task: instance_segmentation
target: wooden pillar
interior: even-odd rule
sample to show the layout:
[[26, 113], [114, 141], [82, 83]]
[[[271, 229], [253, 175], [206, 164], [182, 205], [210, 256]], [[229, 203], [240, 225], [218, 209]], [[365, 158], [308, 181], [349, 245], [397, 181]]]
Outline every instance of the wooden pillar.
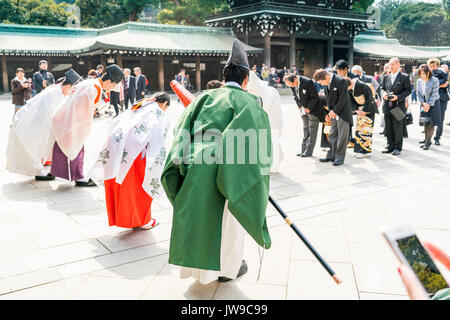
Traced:
[[2, 75], [2, 79], [4, 91], [4, 93], [9, 92], [9, 87], [7, 69], [6, 56], [4, 55], [1, 56]]
[[100, 64], [104, 66], [103, 67], [107, 68], [106, 67], [106, 58], [104, 54], [101, 54], [100, 61], [101, 61]]
[[271, 67], [271, 36], [268, 34], [267, 33], [264, 37], [264, 62], [266, 66]]
[[196, 56], [196, 87], [198, 92], [201, 92], [201, 69], [200, 60], [200, 56]]
[[164, 59], [163, 55], [158, 55], [158, 77], [159, 87], [159, 91], [163, 92], [165, 90], [164, 85]]
[[248, 31], [245, 31], [242, 38], [243, 38], [243, 42], [247, 44], [249, 43], [249, 38]]
[[328, 41], [327, 52], [327, 63], [332, 66], [334, 65], [334, 43], [333, 39], [329, 39]]
[[348, 60], [348, 61], [351, 67], [352, 65], [353, 67], [354, 61], [354, 48], [353, 50], [354, 42], [352, 38], [349, 42]]
[[289, 56], [289, 68], [292, 69], [295, 64], [296, 66], [296, 37], [295, 33], [290, 35], [290, 39]]
[[221, 64], [221, 59], [219, 62], [218, 74], [217, 79], [218, 81], [222, 81], [223, 79], [223, 73], [224, 65]]
[[116, 63], [119, 67], [123, 68], [123, 58], [122, 54], [118, 53], [116, 55]]
[[52, 58], [51, 56], [47, 56], [46, 59], [48, 65], [48, 69], [47, 69], [50, 73], [52, 70]]
[[92, 69], [92, 57], [88, 57], [90, 58], [87, 58], [87, 67], [88, 71]]

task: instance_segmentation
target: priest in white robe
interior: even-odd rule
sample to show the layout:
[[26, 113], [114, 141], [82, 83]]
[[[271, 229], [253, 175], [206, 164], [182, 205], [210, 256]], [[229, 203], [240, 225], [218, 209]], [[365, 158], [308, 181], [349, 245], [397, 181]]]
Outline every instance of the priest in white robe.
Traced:
[[272, 139], [272, 151], [273, 163], [271, 169], [271, 173], [279, 173], [280, 165], [283, 159], [284, 159], [283, 150], [280, 142], [282, 133], [283, 123], [283, 117], [281, 107], [281, 99], [278, 91], [274, 88], [268, 85], [268, 83], [259, 79], [255, 72], [250, 72], [249, 81], [247, 89], [248, 92], [261, 98], [263, 107], [268, 115], [271, 127]]

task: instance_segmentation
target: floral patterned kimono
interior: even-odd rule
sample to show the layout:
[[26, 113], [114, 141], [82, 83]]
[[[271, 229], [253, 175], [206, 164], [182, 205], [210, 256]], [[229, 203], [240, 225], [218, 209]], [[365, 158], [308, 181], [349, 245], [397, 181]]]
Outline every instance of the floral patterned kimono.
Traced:
[[375, 114], [378, 113], [378, 109], [374, 100], [373, 92], [370, 86], [357, 79], [351, 80], [355, 83], [354, 88], [350, 93], [351, 99], [355, 110], [359, 110], [367, 114], [365, 116], [357, 115], [355, 139], [354, 152], [357, 153], [368, 154], [372, 152], [372, 141], [375, 117]]
[[139, 227], [151, 222], [151, 204], [153, 199], [157, 198], [163, 194], [160, 178], [163, 170], [166, 158], [165, 142], [169, 123], [164, 111], [160, 108], [156, 102], [146, 101], [137, 108], [133, 108], [119, 115], [112, 124], [113, 128], [94, 166], [90, 171], [91, 178], [95, 181], [104, 181], [109, 225], [127, 228]]

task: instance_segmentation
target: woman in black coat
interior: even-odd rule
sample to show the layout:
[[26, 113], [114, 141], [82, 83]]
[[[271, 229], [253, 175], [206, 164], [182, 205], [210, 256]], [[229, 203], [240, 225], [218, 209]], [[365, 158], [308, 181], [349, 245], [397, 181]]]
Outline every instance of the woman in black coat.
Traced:
[[356, 130], [355, 139], [354, 150], [356, 158], [363, 158], [372, 152], [372, 140], [375, 118], [375, 114], [378, 113], [378, 108], [375, 101], [375, 91], [372, 85], [363, 82], [356, 78], [352, 80], [348, 79], [350, 99], [352, 103], [353, 108], [357, 114]]

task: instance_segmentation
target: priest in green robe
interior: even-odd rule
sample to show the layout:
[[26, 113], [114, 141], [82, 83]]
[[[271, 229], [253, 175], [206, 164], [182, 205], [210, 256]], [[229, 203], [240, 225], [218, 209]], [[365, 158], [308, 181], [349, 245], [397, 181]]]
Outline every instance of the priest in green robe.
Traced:
[[262, 248], [270, 249], [271, 243], [266, 221], [266, 211], [269, 195], [270, 168], [272, 164], [270, 126], [268, 116], [257, 97], [246, 92], [250, 69], [247, 55], [237, 39], [223, 72], [225, 83], [224, 87], [206, 91], [191, 103], [184, 112], [175, 130], [175, 139], [168, 156], [161, 180], [166, 193], [173, 206], [173, 222], [170, 243], [169, 264], [181, 266], [181, 278], [192, 277], [205, 284], [218, 280], [223, 282], [235, 279], [247, 272], [247, 265], [244, 259], [244, 241], [246, 231]]

